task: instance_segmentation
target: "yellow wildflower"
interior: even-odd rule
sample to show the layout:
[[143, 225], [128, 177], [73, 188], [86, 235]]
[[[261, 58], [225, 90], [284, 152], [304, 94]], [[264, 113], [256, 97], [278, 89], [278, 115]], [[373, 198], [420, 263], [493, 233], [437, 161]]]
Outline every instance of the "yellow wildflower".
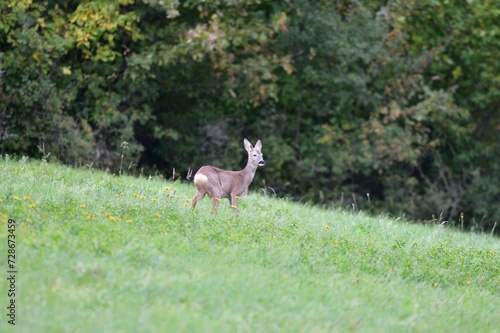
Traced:
[[233, 209], [237, 209], [237, 206], [235, 205], [231, 205], [232, 210]]
[[133, 194], [134, 197], [138, 197], [139, 195], [136, 193]]
[[170, 189], [170, 187], [166, 186], [165, 189], [165, 191], [169, 191]]
[[35, 208], [36, 206], [36, 204], [32, 203], [29, 205], [31, 208]]
[[141, 194], [140, 199], [144, 199], [147, 197], [144, 195], [142, 195]]
[[111, 216], [112, 215], [108, 212], [106, 212], [105, 215], [107, 217]]
[[215, 200], [220, 201], [221, 201], [221, 199], [217, 197], [215, 197]]
[[4, 202], [3, 201], [3, 199], [0, 199], [0, 203]]
[[109, 220], [114, 221], [115, 221], [115, 217], [113, 216], [109, 216]]
[[80, 207], [80, 208], [84, 209], [86, 207], [85, 204], [81, 204]]
[[132, 223], [132, 221], [133, 220], [129, 219], [125, 221], [128, 223]]
[[159, 213], [155, 213], [155, 217], [160, 217], [160, 214]]
[[14, 201], [15, 200], [19, 200], [19, 197], [17, 196], [13, 196]]
[[25, 200], [29, 200], [30, 198], [30, 196], [26, 195], [23, 197]]
[[240, 196], [235, 196], [235, 199], [238, 199], [236, 200], [240, 199]]
[[156, 202], [159, 200], [156, 198], [154, 198], [153, 197], [152, 202]]
[[324, 227], [328, 229], [332, 227], [328, 225], [326, 225], [326, 226]]

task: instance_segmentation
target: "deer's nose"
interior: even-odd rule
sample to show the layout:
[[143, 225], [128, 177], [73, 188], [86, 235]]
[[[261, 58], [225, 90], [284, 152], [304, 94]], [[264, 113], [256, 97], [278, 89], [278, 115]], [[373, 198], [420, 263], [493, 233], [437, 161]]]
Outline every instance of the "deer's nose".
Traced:
[[260, 166], [264, 166], [265, 165], [265, 161], [263, 159], [259, 161], [258, 164]]

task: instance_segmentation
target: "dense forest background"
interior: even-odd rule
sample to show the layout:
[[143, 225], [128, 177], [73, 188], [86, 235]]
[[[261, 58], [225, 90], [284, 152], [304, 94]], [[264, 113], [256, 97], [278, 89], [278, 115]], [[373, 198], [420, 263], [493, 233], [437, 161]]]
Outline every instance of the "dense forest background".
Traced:
[[389, 213], [421, 221], [450, 221], [464, 228], [490, 232], [500, 219], [500, 24], [500, 8], [496, 1], [410, 0], [325, 1], [291, 0], [170, 0], [16, 1], [0, 0], [0, 153], [26, 155], [78, 166], [90, 165], [130, 173], [171, 174], [174, 167], [180, 177], [185, 177], [189, 167], [195, 170], [205, 163], [229, 169], [242, 169], [246, 159], [242, 139], [262, 140], [267, 166], [258, 170], [254, 187], [302, 201]]

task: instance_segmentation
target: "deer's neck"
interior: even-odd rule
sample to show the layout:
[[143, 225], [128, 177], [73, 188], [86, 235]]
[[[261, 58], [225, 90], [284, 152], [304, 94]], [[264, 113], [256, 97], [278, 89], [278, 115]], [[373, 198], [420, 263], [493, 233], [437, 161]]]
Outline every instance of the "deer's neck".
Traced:
[[246, 184], [250, 184], [252, 181], [255, 175], [257, 168], [257, 166], [253, 165], [249, 160], [246, 166], [241, 172], [244, 178], [244, 180]]

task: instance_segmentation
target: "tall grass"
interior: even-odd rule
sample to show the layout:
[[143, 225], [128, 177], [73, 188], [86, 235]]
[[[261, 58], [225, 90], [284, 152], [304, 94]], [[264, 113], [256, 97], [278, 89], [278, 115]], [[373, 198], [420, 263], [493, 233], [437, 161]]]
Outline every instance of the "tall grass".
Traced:
[[[211, 214], [210, 200], [202, 200], [195, 211], [191, 211], [189, 202], [195, 191], [191, 184], [170, 183], [158, 177], [135, 178], [85, 169], [76, 169], [44, 163], [2, 159], [0, 163], [0, 232], [2, 275], [6, 275], [7, 218], [17, 221], [17, 255], [18, 275], [16, 299], [18, 310], [15, 330], [19, 332], [500, 332], [500, 241], [487, 235], [461, 233], [432, 225], [416, 225], [385, 217], [370, 217], [363, 214], [300, 205], [253, 192], [239, 200], [239, 215], [233, 214], [225, 201], [216, 215]], [[0, 305], [7, 306], [7, 280], [2, 276], [0, 284]], [[2, 315], [0, 332], [15, 331]]]

